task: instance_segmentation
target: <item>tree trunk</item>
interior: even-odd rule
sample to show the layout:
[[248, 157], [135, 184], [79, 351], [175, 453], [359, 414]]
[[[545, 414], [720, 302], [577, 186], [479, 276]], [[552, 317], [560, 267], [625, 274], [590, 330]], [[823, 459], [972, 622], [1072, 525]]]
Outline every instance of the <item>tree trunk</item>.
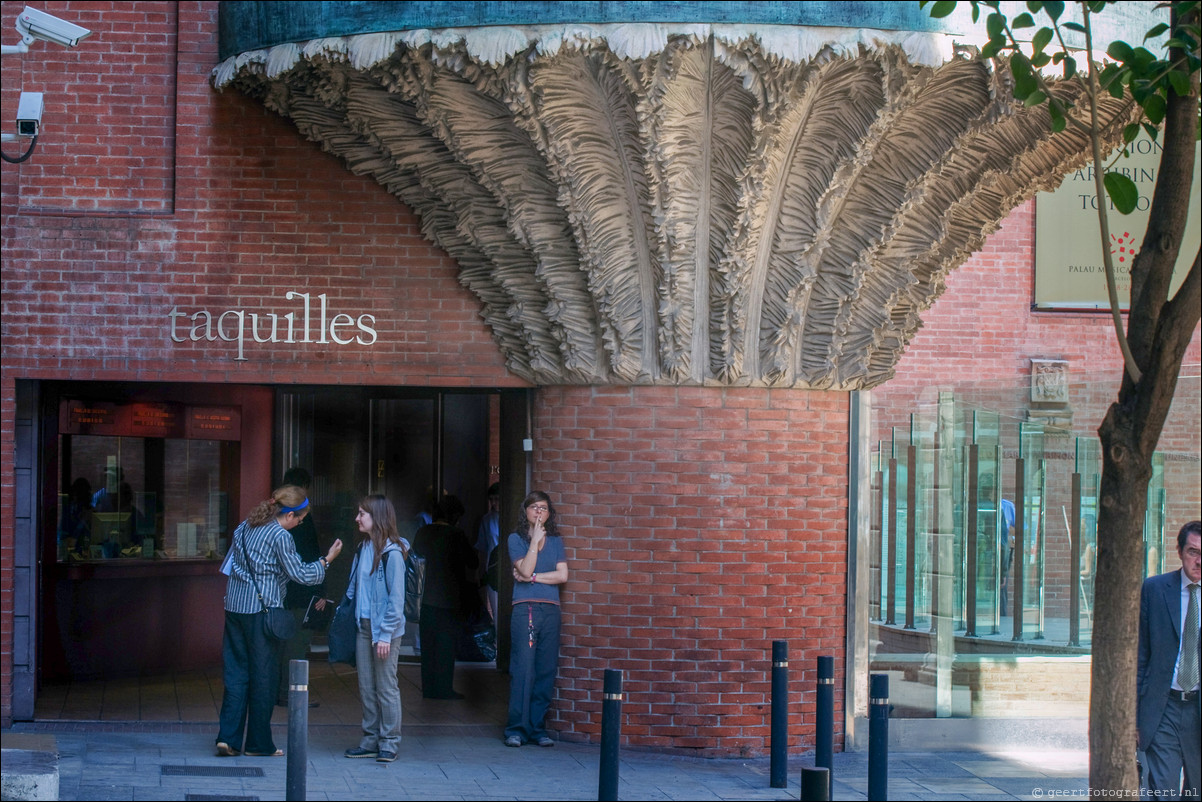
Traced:
[[[1170, 91], [1162, 139], [1164, 148], [1145, 237], [1132, 266], [1131, 309], [1128, 318], [1128, 337], [1134, 359], [1143, 376], [1135, 383], [1125, 371], [1116, 403], [1111, 406], [1099, 430], [1103, 459], [1099, 504], [1089, 727], [1091, 790], [1138, 790], [1136, 763], [1136, 679], [1140, 590], [1144, 574], [1143, 532], [1152, 459], [1171, 404], [1182, 360], [1202, 312], [1202, 254], [1196, 255], [1187, 277], [1173, 299], [1167, 295], [1186, 224], [1194, 159], [1194, 134], [1198, 118], [1199, 88], [1197, 72], [1191, 74], [1191, 94], [1183, 98]], [[1186, 22], [1197, 22], [1198, 12], [1195, 8]]]
[[1089, 735], [1091, 789], [1138, 789], [1135, 733], [1137, 645], [1140, 590], [1144, 574], [1143, 528], [1152, 461], [1128, 447], [1133, 438], [1132, 423], [1117, 404], [1113, 405], [1099, 430], [1104, 450], [1097, 537]]

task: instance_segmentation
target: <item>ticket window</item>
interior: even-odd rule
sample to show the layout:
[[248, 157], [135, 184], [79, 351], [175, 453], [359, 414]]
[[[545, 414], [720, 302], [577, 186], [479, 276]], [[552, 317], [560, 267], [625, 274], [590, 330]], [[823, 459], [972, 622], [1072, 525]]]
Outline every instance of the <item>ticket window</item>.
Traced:
[[57, 558], [60, 563], [71, 563], [116, 560], [218, 560], [225, 554], [231, 530], [231, 499], [237, 499], [240, 442], [228, 439], [205, 439], [201, 437], [162, 437], [121, 434], [72, 433], [59, 435], [60, 471], [57, 512]]

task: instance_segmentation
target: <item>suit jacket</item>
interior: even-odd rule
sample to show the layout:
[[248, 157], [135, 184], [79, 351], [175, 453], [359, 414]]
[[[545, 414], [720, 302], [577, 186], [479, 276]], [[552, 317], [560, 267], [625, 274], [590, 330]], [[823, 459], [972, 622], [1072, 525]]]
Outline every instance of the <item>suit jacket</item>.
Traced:
[[1139, 749], [1146, 749], [1160, 723], [1167, 701], [1179, 650], [1182, 625], [1181, 598], [1181, 571], [1177, 570], [1149, 578], [1144, 582], [1141, 591], [1137, 676], [1137, 724]]

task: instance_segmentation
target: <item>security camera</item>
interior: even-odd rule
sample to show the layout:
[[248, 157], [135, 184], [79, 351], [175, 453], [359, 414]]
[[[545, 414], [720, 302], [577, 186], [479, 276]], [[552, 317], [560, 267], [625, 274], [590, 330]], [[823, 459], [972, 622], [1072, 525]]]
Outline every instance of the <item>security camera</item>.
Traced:
[[22, 137], [35, 137], [39, 134], [42, 120], [44, 104], [43, 99], [43, 93], [37, 92], [22, 92], [19, 99], [17, 115], [17, 134]]
[[83, 39], [91, 35], [92, 31], [30, 7], [26, 7], [17, 18], [17, 28], [22, 37], [23, 42], [27, 45], [38, 39], [53, 42], [66, 47], [74, 47]]

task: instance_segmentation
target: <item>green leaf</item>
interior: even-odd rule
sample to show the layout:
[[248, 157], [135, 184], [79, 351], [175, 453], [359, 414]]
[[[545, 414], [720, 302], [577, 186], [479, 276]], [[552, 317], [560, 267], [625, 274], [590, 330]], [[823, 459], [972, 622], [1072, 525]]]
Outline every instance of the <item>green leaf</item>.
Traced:
[[957, 3], [953, 0], [939, 0], [932, 5], [929, 13], [931, 18], [938, 19], [947, 17], [955, 10]]
[[1134, 59], [1134, 51], [1129, 44], [1120, 40], [1116, 40], [1110, 44], [1107, 50], [1107, 55], [1119, 62], [1125, 63]]
[[1050, 127], [1053, 133], [1058, 133], [1063, 131], [1067, 126], [1067, 119], [1056, 105], [1050, 103], [1049, 107], [1051, 116], [1051, 123]]
[[1139, 193], [1135, 184], [1129, 177], [1116, 172], [1107, 172], [1104, 177], [1104, 186], [1107, 194], [1117, 210], [1122, 214], [1130, 214], [1136, 207], [1139, 197]]
[[1142, 126], [1144, 130], [1153, 141], [1157, 141], [1159, 133], [1159, 129], [1158, 128], [1147, 123], [1143, 123]]
[[1153, 69], [1157, 61], [1156, 56], [1150, 51], [1142, 47], [1137, 47], [1132, 52], [1132, 67], [1137, 70], [1146, 71]]
[[1057, 1], [1055, 2], [1047, 2], [1043, 3], [1043, 9], [1054, 22], [1060, 17], [1064, 9], [1064, 3]]
[[993, 13], [986, 18], [986, 29], [990, 40], [1004, 36], [1005, 30], [1005, 18], [1001, 14]]
[[1165, 98], [1159, 94], [1149, 94], [1142, 104], [1144, 112], [1150, 122], [1154, 125], [1159, 125], [1164, 119], [1167, 108], [1167, 104]]
[[1077, 71], [1076, 61], [1070, 56], [1066, 55], [1063, 60], [1064, 78], [1066, 79], [1070, 79], [1074, 77]]
[[1015, 81], [1013, 93], [1016, 98], [1025, 100], [1039, 89], [1037, 80], [1034, 75], [1031, 64], [1023, 54], [1017, 53], [1010, 59], [1011, 71]]
[[1165, 23], [1160, 23], [1148, 31], [1145, 35], [1144, 39], [1145, 43], [1149, 39], [1156, 38], [1165, 32], [1170, 27]]
[[1086, 33], [1086, 29], [1078, 23], [1073, 22], [1069, 21], [1064, 23], [1064, 27], [1068, 30], [1083, 34]]
[[1044, 27], [1039, 30], [1032, 39], [1032, 46], [1035, 51], [1042, 51], [1050, 42], [1054, 35], [1054, 31], [1050, 28]]
[[1123, 143], [1131, 143], [1138, 135], [1141, 129], [1140, 123], [1131, 123], [1124, 127], [1123, 132]]
[[1187, 97], [1190, 92], [1190, 82], [1188, 77], [1184, 72], [1177, 70], [1172, 70], [1167, 75], [1167, 80], [1179, 97]]
[[1031, 107], [1041, 104], [1047, 100], [1047, 96], [1040, 90], [1036, 90], [1027, 96], [1024, 101], [1024, 106]]
[[1023, 13], [1014, 18], [1011, 23], [1011, 27], [1014, 29], [1026, 28], [1035, 26], [1035, 22], [1030, 13]]

